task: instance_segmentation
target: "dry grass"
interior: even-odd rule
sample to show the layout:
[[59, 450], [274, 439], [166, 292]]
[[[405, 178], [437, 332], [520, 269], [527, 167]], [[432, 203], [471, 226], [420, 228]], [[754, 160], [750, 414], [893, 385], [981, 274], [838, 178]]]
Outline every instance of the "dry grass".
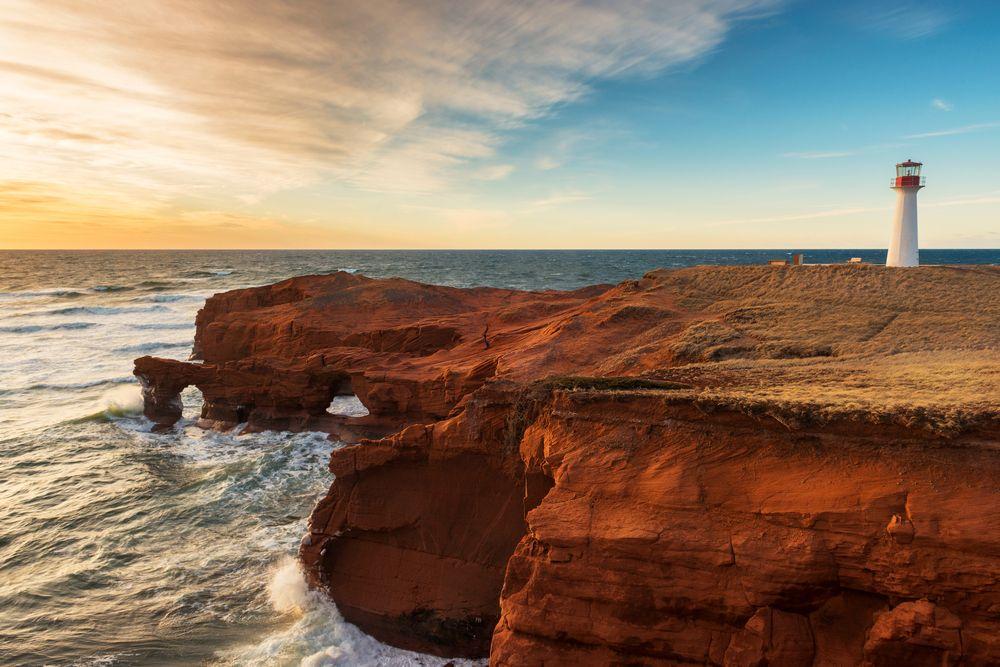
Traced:
[[665, 336], [656, 327], [624, 344], [599, 367], [600, 374], [638, 374], [648, 378], [694, 385], [700, 399], [750, 410], [762, 410], [820, 420], [862, 415], [869, 420], [924, 425], [938, 431], [951, 431], [973, 422], [1000, 423], [1000, 267], [921, 267], [917, 269], [888, 269], [876, 266], [812, 266], [779, 268], [753, 266], [745, 267], [709, 267], [651, 272], [638, 285], [644, 304], [676, 307], [688, 316], [680, 329]]
[[772, 410], [814, 421], [848, 417], [913, 425], [917, 423], [936, 431], [951, 432], [975, 422], [1000, 422], [1000, 355], [976, 350], [947, 350], [880, 356], [861, 356], [824, 360], [733, 360], [712, 364], [695, 364], [659, 373], [659, 378], [687, 382], [700, 387], [697, 396], [703, 399], [745, 408]]

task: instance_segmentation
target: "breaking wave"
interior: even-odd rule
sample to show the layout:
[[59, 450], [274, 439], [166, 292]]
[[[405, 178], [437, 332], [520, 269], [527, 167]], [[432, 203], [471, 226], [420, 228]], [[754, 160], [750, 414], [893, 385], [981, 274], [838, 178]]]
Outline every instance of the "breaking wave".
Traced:
[[193, 322], [176, 323], [158, 322], [146, 323], [130, 324], [129, 328], [136, 330], [178, 330], [193, 329], [195, 328]]
[[186, 277], [197, 278], [208, 278], [228, 276], [233, 274], [235, 270], [229, 269], [220, 269], [218, 270], [201, 270], [191, 271], [185, 274]]
[[117, 387], [105, 393], [101, 400], [103, 404], [103, 413], [109, 417], [124, 417], [138, 415], [143, 411], [143, 397], [139, 385], [130, 385]]
[[84, 295], [80, 292], [72, 290], [67, 290], [56, 289], [52, 290], [32, 291], [22, 291], [0, 292], [0, 300], [30, 299], [39, 298], [76, 298]]
[[163, 291], [176, 288], [184, 285], [188, 283], [188, 281], [180, 280], [145, 280], [138, 283], [137, 287], [146, 291], [154, 292]]
[[156, 303], [167, 303], [187, 301], [203, 301], [206, 297], [196, 294], [160, 294], [150, 297], [140, 297], [136, 300], [147, 300]]
[[77, 314], [100, 315], [111, 315], [137, 313], [164, 312], [168, 310], [165, 306], [159, 305], [144, 307], [118, 307], [96, 306], [78, 306], [62, 308], [49, 311], [45, 314], [52, 315], [64, 315]]
[[0, 333], [11, 333], [16, 334], [37, 333], [46, 331], [67, 330], [78, 330], [85, 329], [97, 326], [97, 323], [85, 322], [72, 322], [49, 325], [33, 325], [11, 326], [0, 327]]
[[189, 348], [192, 346], [189, 340], [184, 342], [151, 342], [115, 348], [114, 352], [130, 354], [136, 353], [139, 354], [160, 350]]
[[58, 384], [48, 383], [38, 383], [16, 390], [19, 391], [73, 391], [91, 388], [109, 384], [120, 384], [134, 382], [136, 377], [130, 375], [113, 378], [94, 379], [90, 381], [75, 383]]
[[268, 589], [268, 596], [275, 613], [297, 617], [290, 627], [271, 634], [259, 643], [229, 652], [222, 656], [222, 663], [228, 665], [298, 665], [302, 667], [345, 667], [351, 665], [360, 665], [386, 667], [411, 667], [415, 666], [436, 667], [450, 665], [466, 667], [486, 665], [486, 661], [476, 661], [460, 659], [446, 659], [391, 647], [363, 633], [360, 629], [344, 620], [335, 604], [320, 593], [308, 589], [298, 563], [289, 556], [280, 560], [272, 571]]
[[143, 398], [139, 385], [133, 384], [115, 387], [103, 393], [99, 401], [97, 410], [84, 416], [68, 420], [66, 423], [97, 422], [112, 421], [127, 418], [131, 419], [141, 415], [143, 408]]
[[110, 292], [130, 291], [135, 288], [129, 286], [115, 285], [100, 285], [92, 288], [92, 291], [101, 293]]

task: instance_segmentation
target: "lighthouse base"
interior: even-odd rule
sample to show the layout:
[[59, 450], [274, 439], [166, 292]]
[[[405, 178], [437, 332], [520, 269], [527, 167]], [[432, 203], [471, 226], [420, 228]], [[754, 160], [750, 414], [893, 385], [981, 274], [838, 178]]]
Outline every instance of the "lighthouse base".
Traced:
[[893, 267], [914, 267], [919, 265], [919, 259], [917, 225], [917, 193], [920, 187], [901, 187], [894, 188], [897, 192], [897, 202], [886, 262], [886, 266]]

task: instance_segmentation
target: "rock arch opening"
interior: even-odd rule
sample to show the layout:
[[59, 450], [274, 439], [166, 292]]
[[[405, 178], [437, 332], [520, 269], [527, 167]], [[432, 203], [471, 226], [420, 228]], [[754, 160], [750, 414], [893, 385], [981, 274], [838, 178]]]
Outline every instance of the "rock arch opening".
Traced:
[[189, 385], [180, 392], [181, 409], [181, 419], [187, 422], [196, 422], [204, 417], [205, 401], [201, 391], [196, 385]]
[[349, 418], [354, 418], [367, 416], [371, 413], [354, 391], [350, 377], [339, 380], [331, 388], [330, 402], [325, 413], [335, 416]]

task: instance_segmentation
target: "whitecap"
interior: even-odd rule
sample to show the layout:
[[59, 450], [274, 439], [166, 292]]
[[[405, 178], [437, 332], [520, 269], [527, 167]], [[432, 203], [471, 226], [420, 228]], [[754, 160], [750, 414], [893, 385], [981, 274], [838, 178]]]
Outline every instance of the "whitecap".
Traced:
[[177, 330], [194, 329], [195, 327], [194, 323], [190, 322], [177, 323], [159, 322], [150, 323], [130, 324], [129, 328], [136, 330]]
[[191, 347], [190, 341], [182, 342], [152, 342], [114, 348], [114, 352], [126, 354], [143, 354], [159, 350], [178, 349]]
[[45, 331], [64, 330], [75, 330], [86, 329], [97, 325], [96, 323], [86, 322], [71, 322], [52, 325], [29, 325], [5, 327], [0, 327], [0, 333], [12, 333], [16, 334], [31, 333], [37, 333]]
[[135, 300], [140, 301], [144, 300], [156, 303], [168, 303], [186, 301], [201, 301], [205, 299], [204, 296], [192, 294], [160, 294], [149, 297], [139, 297]]
[[135, 377], [130, 375], [113, 378], [105, 378], [76, 383], [56, 384], [44, 383], [40, 383], [28, 386], [23, 390], [32, 391], [40, 391], [44, 390], [55, 391], [71, 391], [81, 389], [86, 389], [107, 384], [121, 384], [135, 381]]
[[0, 300], [30, 299], [39, 298], [76, 298], [84, 295], [80, 292], [68, 289], [51, 289], [53, 290], [29, 291], [22, 291], [0, 292]]
[[129, 286], [113, 285], [99, 285], [92, 288], [91, 287], [92, 291], [101, 293], [110, 292], [129, 291], [135, 288]]
[[114, 307], [92, 306], [81, 306], [69, 307], [48, 311], [48, 315], [63, 315], [78, 314], [101, 315], [111, 315], [137, 313], [164, 312], [169, 310], [167, 307], [160, 305], [145, 307]]
[[229, 276], [235, 271], [231, 269], [209, 269], [205, 270], [199, 270], [191, 271], [185, 274], [187, 277], [200, 278], [208, 278]]
[[356, 395], [338, 395], [333, 398], [327, 410], [330, 414], [347, 417], [360, 417], [370, 415], [369, 411]]
[[309, 590], [298, 564], [293, 558], [285, 556], [273, 570], [268, 586], [268, 597], [273, 608], [280, 613], [302, 612], [308, 604], [308, 596]]
[[286, 556], [273, 569], [268, 589], [270, 601], [276, 613], [297, 618], [291, 625], [271, 634], [256, 644], [239, 648], [220, 655], [223, 665], [298, 665], [302, 667], [344, 667], [358, 665], [389, 667], [438, 666], [449, 664], [466, 667], [486, 665], [486, 661], [441, 658], [389, 646], [363, 633], [360, 629], [344, 620], [335, 604], [322, 593], [308, 590], [297, 562]]
[[106, 392], [101, 399], [104, 414], [110, 417], [126, 417], [140, 414], [143, 409], [143, 399], [142, 392], [138, 384], [126, 386], [120, 386]]

